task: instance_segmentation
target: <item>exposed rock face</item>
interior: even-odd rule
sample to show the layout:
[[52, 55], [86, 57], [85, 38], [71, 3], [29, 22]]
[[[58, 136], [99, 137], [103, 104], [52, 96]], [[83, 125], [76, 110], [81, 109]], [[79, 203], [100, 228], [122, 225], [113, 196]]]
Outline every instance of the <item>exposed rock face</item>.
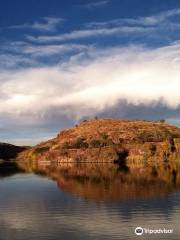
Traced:
[[26, 147], [22, 147], [9, 144], [5, 143], [0, 143], [0, 159], [6, 160], [15, 159], [19, 153], [25, 150], [26, 149], [28, 148]]
[[180, 151], [180, 128], [169, 125], [163, 122], [137, 121], [124, 120], [102, 119], [97, 120], [93, 119], [94, 120], [84, 121], [73, 128], [65, 130], [59, 133], [56, 138], [40, 144], [20, 154], [19, 159], [50, 160], [57, 160], [61, 162], [111, 162], [121, 160], [127, 157], [128, 160], [143, 159], [141, 160], [153, 159], [166, 161], [167, 159], [171, 159], [179, 157]]

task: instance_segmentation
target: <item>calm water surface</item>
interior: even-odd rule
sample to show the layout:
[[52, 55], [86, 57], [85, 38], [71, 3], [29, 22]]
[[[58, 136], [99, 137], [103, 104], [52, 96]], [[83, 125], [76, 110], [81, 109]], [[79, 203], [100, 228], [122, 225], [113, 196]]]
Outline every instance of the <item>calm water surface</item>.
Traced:
[[[158, 167], [153, 167], [148, 174], [146, 170], [146, 178], [142, 177], [146, 169], [137, 167], [122, 172], [117, 168], [113, 166], [70, 166], [60, 166], [59, 168], [49, 167], [45, 167], [43, 175], [36, 170], [37, 175], [28, 169], [24, 172], [20, 171], [14, 167], [6, 166], [1, 166], [0, 183], [0, 240], [32, 240], [43, 239], [47, 240], [62, 239], [84, 239], [99, 239], [163, 239], [180, 240], [180, 203], [179, 178], [178, 167], [170, 167], [166, 166]], [[154, 229], [163, 228], [174, 229], [174, 234], [159, 234], [136, 236], [133, 230], [138, 226]]]

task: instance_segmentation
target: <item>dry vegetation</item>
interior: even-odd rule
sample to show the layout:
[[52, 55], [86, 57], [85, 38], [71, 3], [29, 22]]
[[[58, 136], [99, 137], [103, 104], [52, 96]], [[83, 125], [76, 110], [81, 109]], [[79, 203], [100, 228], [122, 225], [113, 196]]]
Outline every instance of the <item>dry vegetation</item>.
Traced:
[[111, 162], [123, 156], [124, 152], [128, 152], [128, 159], [159, 159], [165, 161], [168, 159], [174, 159], [180, 156], [180, 128], [167, 124], [163, 121], [156, 122], [135, 120], [136, 121], [124, 120], [102, 119], [94, 119], [92, 120], [84, 121], [72, 128], [60, 132], [56, 138], [40, 144], [20, 154], [19, 159], [50, 160], [54, 160], [71, 162], [94, 161]]

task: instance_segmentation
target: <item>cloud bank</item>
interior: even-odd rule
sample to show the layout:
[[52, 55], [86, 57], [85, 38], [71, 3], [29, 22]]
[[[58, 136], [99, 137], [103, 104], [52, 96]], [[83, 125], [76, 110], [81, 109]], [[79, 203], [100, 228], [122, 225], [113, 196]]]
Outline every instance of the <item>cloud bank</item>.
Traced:
[[0, 92], [0, 113], [12, 115], [23, 120], [23, 116], [35, 122], [47, 117], [47, 113], [52, 109], [62, 115], [79, 119], [85, 116], [97, 114], [107, 108], [115, 106], [121, 100], [126, 100], [128, 104], [138, 105], [143, 104], [148, 105], [153, 104], [161, 100], [165, 106], [171, 109], [178, 109], [180, 102], [180, 96], [179, 92], [180, 86], [180, 80], [179, 82], [180, 72], [179, 66], [180, 60], [180, 44], [176, 44], [168, 47], [163, 47], [155, 50], [151, 50], [138, 46], [131, 46], [123, 48], [99, 49], [95, 49], [88, 52], [88, 57], [81, 54], [71, 57], [67, 62], [52, 67], [32, 68], [9, 71], [2, 72], [0, 76], [1, 87]]

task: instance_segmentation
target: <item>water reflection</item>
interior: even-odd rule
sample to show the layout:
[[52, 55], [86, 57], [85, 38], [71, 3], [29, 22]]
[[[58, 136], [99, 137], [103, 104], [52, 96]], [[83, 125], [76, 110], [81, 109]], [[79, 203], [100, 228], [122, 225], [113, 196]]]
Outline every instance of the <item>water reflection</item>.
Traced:
[[[179, 216], [180, 212], [180, 191], [178, 191], [180, 184], [180, 173], [179, 165], [174, 163], [145, 165], [137, 164], [129, 166], [123, 166], [112, 164], [71, 164], [52, 162], [34, 162], [24, 161], [23, 163], [19, 163], [19, 167], [25, 170], [28, 174], [18, 174], [13, 176], [11, 171], [11, 177], [0, 179], [0, 211], [1, 215], [0, 220], [0, 239], [7, 240], [11, 239], [18, 240], [58, 239], [91, 240], [97, 239], [100, 240], [118, 239], [125, 240], [135, 239], [134, 229], [138, 226], [157, 228], [174, 228], [174, 234], [166, 236], [162, 235], [151, 235], [149, 239], [170, 239], [179, 240], [180, 232], [179, 228], [180, 220]], [[149, 236], [143, 235], [141, 239], [148, 239]]]
[[145, 165], [144, 166], [136, 164], [128, 166], [124, 164], [92, 163], [58, 163], [57, 161], [51, 162], [46, 162], [40, 161], [35, 163], [24, 162], [20, 164], [22, 168], [29, 172], [34, 172], [38, 174], [44, 174], [57, 182], [58, 187], [62, 190], [79, 196], [85, 199], [96, 201], [118, 201], [132, 199], [144, 199], [165, 196], [177, 189], [180, 185], [180, 165], [177, 163], [151, 164]]
[[19, 173], [24, 172], [24, 170], [23, 169], [18, 167], [17, 163], [14, 161], [5, 161], [1, 160], [0, 163], [0, 178], [6, 177]]

